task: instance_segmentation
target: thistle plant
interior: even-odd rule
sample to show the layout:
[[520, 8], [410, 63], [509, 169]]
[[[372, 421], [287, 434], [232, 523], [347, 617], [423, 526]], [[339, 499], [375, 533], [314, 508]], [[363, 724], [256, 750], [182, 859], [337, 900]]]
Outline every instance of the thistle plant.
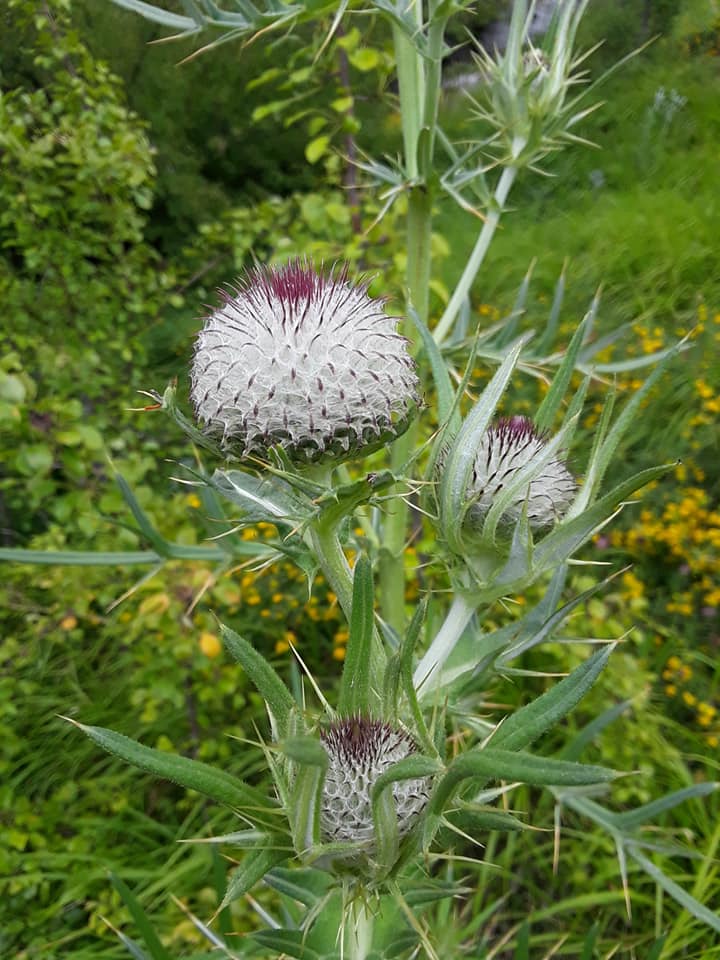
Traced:
[[[407, 203], [407, 270], [402, 318], [393, 317], [344, 264], [329, 270], [308, 260], [251, 269], [224, 293], [199, 330], [192, 366], [190, 396], [195, 422], [181, 410], [173, 387], [151, 397], [217, 465], [190, 471], [186, 479], [209, 499], [216, 519], [227, 520], [222, 545], [188, 548], [164, 540], [150, 524], [126, 485], [122, 490], [156, 557], [247, 558], [249, 552], [264, 563], [290, 556], [311, 580], [319, 569], [333, 589], [348, 620], [349, 642], [340, 678], [326, 691], [298, 655], [304, 682], [291, 686], [253, 646], [229, 627], [221, 628], [225, 646], [265, 700], [269, 724], [256, 750], [266, 758], [267, 780], [255, 785], [188, 758], [167, 755], [108, 730], [73, 722], [104, 749], [145, 770], [200, 792], [233, 810], [239, 829], [211, 841], [245, 855], [230, 877], [221, 909], [265, 880], [285, 905], [242, 945], [222, 941], [204, 922], [199, 925], [228, 955], [363, 958], [437, 955], [434, 932], [412, 904], [462, 895], [462, 887], [440, 869], [446, 858], [488, 832], [524, 829], [522, 820], [493, 805], [505, 783], [538, 785], [612, 835], [625, 887], [631, 858], [697, 917], [720, 931], [718, 916], [670, 881], [645, 855], [638, 827], [662, 810], [715, 788], [703, 783], [629, 813], [614, 813], [601, 803], [615, 771], [544, 753], [543, 736], [565, 718], [595, 682], [612, 654], [613, 643], [587, 650], [574, 670], [513, 714], [481, 718], [478, 705], [498, 674], [524, 675], [520, 656], [562, 633], [565, 620], [594, 591], [567, 596], [569, 564], [583, 562], [583, 548], [642, 486], [663, 476], [673, 464], [662, 464], [615, 483], [607, 482], [619, 445], [671, 353], [667, 353], [614, 419], [611, 393], [585, 456], [576, 435], [590, 379], [613, 370], [596, 359], [592, 331], [598, 304], [596, 299], [564, 350], [555, 345], [563, 279], [543, 331], [518, 331], [527, 280], [509, 321], [494, 330], [469, 330], [462, 313], [517, 176], [535, 172], [554, 152], [579, 139], [574, 130], [589, 110], [576, 90], [584, 78], [573, 42], [586, 2], [561, 3], [541, 50], [528, 39], [532, 8], [516, 1], [505, 51], [479, 51], [483, 100], [472, 104], [472, 138], [462, 146], [449, 142], [438, 120], [446, 22], [464, 4], [370, 2], [369, 6], [391, 25], [397, 67], [404, 154], [396, 164], [370, 160], [358, 164], [390, 204], [403, 194]], [[432, 214], [438, 190], [480, 215], [478, 238], [440, 317], [430, 314]], [[264, 32], [316, 14], [300, 5], [240, 5], [230, 14], [203, 0], [185, 3], [186, 17], [134, 0], [121, 4], [188, 34], [212, 26], [225, 30], [224, 39]], [[405, 553], [411, 521], [431, 530], [442, 584], [411, 611], [405, 606]], [[533, 417], [498, 415], [514, 373], [541, 368], [550, 385]], [[543, 586], [540, 600], [519, 619], [491, 631], [483, 627], [497, 601], [526, 594], [532, 586]], [[470, 373], [479, 362], [493, 373], [481, 394], [466, 404]], [[257, 547], [238, 534], [257, 523], [271, 524], [277, 535]], [[577, 748], [610, 720], [604, 716], [578, 739]]]

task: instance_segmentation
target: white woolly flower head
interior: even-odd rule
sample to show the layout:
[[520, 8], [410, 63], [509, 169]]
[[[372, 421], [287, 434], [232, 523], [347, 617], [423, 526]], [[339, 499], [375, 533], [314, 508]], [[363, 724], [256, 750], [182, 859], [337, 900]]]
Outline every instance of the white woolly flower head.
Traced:
[[[468, 512], [468, 520], [471, 525], [480, 525], [502, 491], [507, 488], [519, 471], [543, 457], [547, 444], [547, 436], [538, 431], [531, 420], [521, 415], [501, 419], [489, 427], [483, 436], [474, 459], [468, 494], [474, 501]], [[521, 517], [526, 504], [529, 523], [533, 529], [541, 529], [555, 523], [564, 516], [573, 500], [577, 489], [576, 481], [562, 459], [552, 457], [540, 467], [528, 484], [520, 487], [502, 515], [502, 521], [508, 525], [515, 524]]]
[[229, 455], [263, 457], [272, 446], [279, 445], [295, 463], [315, 462], [329, 455], [345, 457], [380, 446], [405, 431], [418, 404], [418, 381], [405, 339], [397, 331], [398, 319], [385, 314], [382, 301], [369, 296], [366, 282], [350, 283], [347, 267], [324, 273], [297, 259], [279, 268], [258, 267], [239, 281], [231, 294], [222, 292], [223, 302], [206, 320], [197, 342], [193, 361], [191, 397], [198, 419]]
[[[372, 852], [375, 836], [371, 799], [372, 788], [382, 773], [399, 761], [417, 752], [416, 744], [408, 734], [383, 722], [361, 717], [339, 720], [321, 733], [321, 740], [328, 756], [328, 764], [323, 789], [320, 820], [322, 837], [327, 842], [356, 842]], [[397, 781], [391, 788], [398, 819], [399, 836], [405, 835], [417, 820], [427, 803], [429, 795], [429, 780], [425, 778]]]

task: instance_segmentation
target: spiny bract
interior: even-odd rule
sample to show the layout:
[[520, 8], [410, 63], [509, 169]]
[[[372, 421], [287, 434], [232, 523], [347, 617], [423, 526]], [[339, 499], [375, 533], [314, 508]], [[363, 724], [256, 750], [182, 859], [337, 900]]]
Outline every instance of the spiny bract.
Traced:
[[239, 281], [232, 294], [222, 292], [223, 302], [207, 319], [197, 341], [193, 363], [191, 396], [197, 417], [209, 434], [217, 437], [227, 455], [265, 457], [269, 449], [278, 444], [295, 463], [313, 462], [332, 455], [344, 458], [377, 447], [405, 431], [419, 401], [418, 381], [405, 339], [397, 333], [397, 318], [386, 316], [382, 301], [369, 297], [366, 282], [349, 283], [347, 267], [323, 274], [304, 261], [297, 260], [278, 268], [258, 267]]

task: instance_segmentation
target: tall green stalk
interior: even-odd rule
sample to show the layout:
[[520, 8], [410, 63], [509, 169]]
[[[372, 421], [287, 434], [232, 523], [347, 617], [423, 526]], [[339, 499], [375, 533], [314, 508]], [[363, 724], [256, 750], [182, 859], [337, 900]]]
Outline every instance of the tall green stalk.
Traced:
[[[408, 183], [406, 293], [409, 306], [425, 324], [428, 320], [431, 271], [432, 194], [430, 183], [440, 91], [442, 47], [446, 19], [431, 22], [428, 33], [429, 56], [423, 57], [413, 42], [396, 26], [393, 35], [397, 67], [406, 174]], [[407, 531], [409, 507], [403, 499], [395, 498], [386, 519], [380, 561], [380, 608], [385, 621], [400, 633], [405, 624], [404, 598], [405, 578], [403, 554]], [[393, 446], [391, 463], [394, 471], [400, 473], [416, 446], [417, 427], [413, 425]], [[423, 26], [422, 3], [413, 5], [419, 31]], [[409, 320], [404, 333], [412, 341], [414, 331]], [[431, 2], [429, 14], [432, 21], [436, 4]]]
[[[393, 39], [397, 70], [400, 105], [400, 114], [403, 140], [406, 175], [410, 181], [418, 177], [417, 146], [423, 122], [423, 105], [425, 97], [425, 72], [421, 56], [413, 43], [398, 26], [393, 26]], [[418, 30], [422, 30], [422, 3], [416, 2], [411, 8], [415, 14]]]
[[339, 539], [336, 525], [314, 524], [309, 527], [309, 536], [316, 559], [329, 585], [337, 597], [340, 606], [347, 619], [350, 620], [352, 605], [353, 575]]
[[[405, 624], [404, 599], [405, 586], [404, 549], [407, 533], [409, 506], [405, 500], [395, 497], [389, 507], [385, 522], [380, 563], [380, 606], [383, 617], [396, 631], [401, 632]], [[429, 192], [424, 186], [412, 188], [408, 202], [407, 229], [407, 265], [408, 299], [411, 307], [426, 323], [429, 309], [430, 246], [432, 218], [432, 201]], [[392, 445], [391, 468], [396, 473], [401, 473], [416, 446], [418, 425], [414, 424]], [[406, 328], [405, 335], [411, 338], [411, 330]]]
[[460, 279], [439, 322], [433, 332], [434, 339], [440, 345], [449, 332], [458, 314], [465, 299], [468, 295], [492, 240], [504, 209], [508, 195], [518, 172], [518, 167], [510, 165], [504, 168], [493, 196], [493, 205], [485, 221]]

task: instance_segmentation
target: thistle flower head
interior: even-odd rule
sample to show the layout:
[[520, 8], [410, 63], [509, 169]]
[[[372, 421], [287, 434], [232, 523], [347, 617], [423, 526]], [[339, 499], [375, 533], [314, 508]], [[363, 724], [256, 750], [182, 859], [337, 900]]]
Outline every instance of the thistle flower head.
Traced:
[[232, 295], [223, 292], [223, 303], [207, 318], [197, 341], [192, 368], [191, 396], [197, 417], [230, 455], [263, 457], [271, 446], [279, 445], [295, 463], [313, 462], [331, 455], [346, 457], [393, 439], [406, 430], [419, 399], [417, 375], [404, 338], [397, 333], [397, 318], [386, 316], [382, 301], [369, 297], [366, 283], [349, 283], [346, 268], [323, 274], [299, 259], [280, 268], [256, 268], [239, 281]]
[[[538, 431], [529, 419], [521, 416], [500, 419], [486, 431], [475, 456], [468, 493], [475, 500], [468, 513], [470, 524], [480, 524], [501, 492], [510, 484], [519, 471], [542, 458], [547, 444], [546, 436]], [[529, 523], [533, 529], [541, 529], [561, 519], [571, 504], [577, 488], [573, 477], [562, 459], [552, 458], [541, 466], [528, 485], [520, 487], [501, 517], [506, 524], [515, 524], [521, 516], [526, 504]]]
[[[321, 809], [321, 830], [324, 840], [330, 842], [355, 842], [372, 849], [375, 833], [372, 815], [371, 795], [373, 786], [381, 774], [394, 764], [416, 752], [416, 745], [408, 734], [383, 722], [360, 717], [341, 720], [333, 724], [320, 735], [329, 760], [323, 790]], [[399, 781], [393, 785], [392, 792], [397, 814], [400, 837], [407, 833], [420, 815], [428, 800], [429, 788], [426, 778]]]

